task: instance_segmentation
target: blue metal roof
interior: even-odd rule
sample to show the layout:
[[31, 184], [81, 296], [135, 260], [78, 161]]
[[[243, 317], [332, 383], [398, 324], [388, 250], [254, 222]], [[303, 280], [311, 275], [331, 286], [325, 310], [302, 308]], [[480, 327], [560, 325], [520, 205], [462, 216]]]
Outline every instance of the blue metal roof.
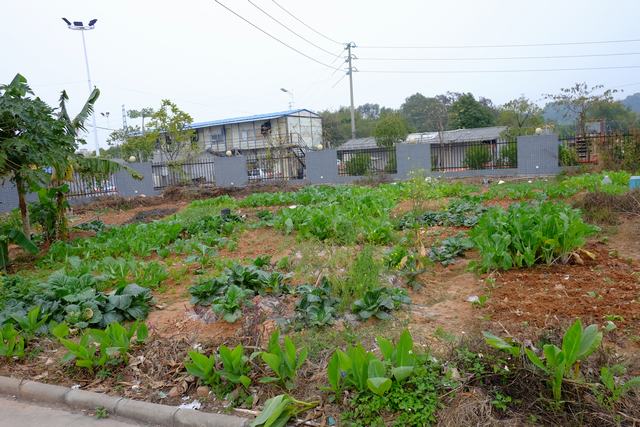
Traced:
[[232, 118], [210, 121], [194, 123], [190, 125], [190, 129], [195, 129], [215, 126], [219, 126], [238, 123], [258, 121], [261, 120], [267, 120], [294, 115], [294, 114], [302, 112], [308, 112], [317, 116], [317, 113], [307, 109], [295, 109], [285, 111], [241, 117]]

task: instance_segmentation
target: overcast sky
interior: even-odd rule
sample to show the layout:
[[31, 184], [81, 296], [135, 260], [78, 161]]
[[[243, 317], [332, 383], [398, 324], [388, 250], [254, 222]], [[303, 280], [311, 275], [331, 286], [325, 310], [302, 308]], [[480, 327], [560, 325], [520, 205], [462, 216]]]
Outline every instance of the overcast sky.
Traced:
[[[98, 127], [121, 127], [121, 108], [157, 107], [162, 97], [171, 99], [198, 121], [287, 110], [289, 97], [280, 91], [281, 86], [294, 93], [295, 107], [319, 110], [349, 104], [348, 80], [343, 72], [314, 62], [283, 46], [224, 9], [213, 0], [159, 1], [24, 0], [3, 2], [0, 34], [3, 56], [0, 66], [0, 82], [7, 83], [17, 72], [24, 74], [38, 96], [53, 104], [62, 88], [68, 91], [75, 109], [88, 92], [80, 32], [68, 30], [60, 17], [78, 20], [99, 19], [95, 30], [85, 33], [93, 82], [102, 92], [96, 112], [110, 112], [109, 120], [98, 114]], [[451, 91], [472, 93], [502, 103], [523, 94], [541, 102], [541, 96], [580, 81], [624, 89], [624, 96], [640, 90], [640, 68], [571, 71], [503, 73], [456, 73], [460, 71], [640, 66], [640, 42], [506, 48], [375, 49], [364, 46], [452, 46], [551, 43], [639, 39], [640, 0], [597, 0], [482, 1], [474, 0], [440, 2], [420, 0], [374, 1], [356, 0], [278, 0], [278, 4], [327, 37], [339, 42], [354, 41], [359, 47], [354, 50], [358, 72], [354, 74], [355, 105], [371, 102], [397, 108], [406, 97], [418, 91], [428, 96]], [[244, 0], [220, 0], [231, 9], [293, 47], [327, 65], [342, 67], [341, 45], [311, 31], [283, 11], [271, 0], [251, 1], [330, 54], [301, 40]], [[608, 54], [638, 53], [634, 55], [573, 58], [429, 61], [372, 61], [364, 58], [471, 58]], [[456, 71], [437, 74], [393, 74], [365, 72], [376, 71]], [[100, 130], [101, 147], [106, 147], [107, 130]]]

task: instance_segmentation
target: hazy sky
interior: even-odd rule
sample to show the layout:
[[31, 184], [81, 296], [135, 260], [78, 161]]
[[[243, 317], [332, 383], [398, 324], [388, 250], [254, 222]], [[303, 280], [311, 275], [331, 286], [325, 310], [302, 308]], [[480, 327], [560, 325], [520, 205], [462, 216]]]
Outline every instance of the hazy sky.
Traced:
[[[172, 99], [197, 121], [285, 110], [290, 98], [279, 90], [283, 86], [294, 93], [295, 107], [317, 110], [348, 105], [348, 82], [343, 72], [315, 63], [269, 38], [211, 0], [162, 1], [24, 0], [3, 2], [0, 35], [3, 55], [0, 64], [0, 82], [8, 82], [18, 71], [26, 76], [36, 93], [49, 103], [56, 103], [60, 90], [67, 89], [76, 109], [88, 93], [80, 33], [68, 30], [60, 17], [78, 20], [99, 19], [95, 30], [86, 33], [92, 79], [102, 92], [96, 112], [110, 112], [109, 120], [97, 114], [98, 126], [115, 128], [121, 126], [121, 108], [157, 107], [162, 98]], [[624, 89], [624, 95], [640, 91], [640, 68], [557, 72], [401, 74], [372, 73], [367, 71], [458, 71], [640, 66], [640, 42], [504, 48], [372, 49], [364, 46], [456, 46], [574, 42], [639, 39], [640, 0], [443, 1], [409, 0], [386, 1], [344, 0], [305, 1], [277, 0], [279, 4], [327, 37], [340, 42], [352, 41], [357, 43], [354, 80], [355, 105], [370, 102], [397, 108], [406, 97], [418, 91], [428, 96], [450, 91], [469, 91], [499, 104], [523, 94], [538, 101], [541, 95], [580, 81]], [[319, 61], [337, 68], [343, 61], [335, 58], [344, 47], [311, 31], [285, 13], [271, 0], [251, 1], [330, 54], [301, 40], [244, 0], [221, 0], [224, 4], [273, 35]], [[637, 53], [633, 55], [573, 58], [428, 61], [372, 61], [364, 58], [500, 58], [509, 57], [608, 54]], [[99, 131], [103, 148], [108, 131]]]

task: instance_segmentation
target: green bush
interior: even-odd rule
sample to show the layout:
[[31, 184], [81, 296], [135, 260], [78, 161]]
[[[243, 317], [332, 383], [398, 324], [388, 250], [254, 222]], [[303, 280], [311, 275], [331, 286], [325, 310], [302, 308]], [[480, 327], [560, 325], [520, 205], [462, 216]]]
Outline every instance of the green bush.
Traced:
[[466, 150], [465, 155], [464, 162], [464, 166], [469, 169], [484, 169], [486, 164], [490, 162], [491, 158], [491, 154], [488, 147], [482, 146], [473, 146]]
[[578, 156], [575, 150], [570, 149], [563, 145], [559, 145], [559, 160], [561, 166], [573, 166], [578, 165], [579, 161]]
[[517, 143], [511, 142], [505, 147], [500, 150], [500, 162], [502, 166], [514, 168], [517, 167]]
[[470, 237], [480, 252], [481, 260], [476, 264], [477, 270], [484, 271], [496, 269], [506, 270], [514, 267], [529, 267], [537, 263], [551, 264], [557, 261], [566, 262], [571, 252], [584, 244], [586, 237], [596, 232], [598, 228], [584, 222], [579, 211], [565, 204], [550, 202], [527, 204], [512, 204], [507, 211], [499, 207], [492, 208], [481, 217], [478, 223], [470, 232]]
[[371, 168], [371, 159], [369, 154], [363, 153], [358, 153], [351, 157], [347, 161], [345, 165], [346, 171], [348, 175], [355, 176], [363, 176], [369, 173]]

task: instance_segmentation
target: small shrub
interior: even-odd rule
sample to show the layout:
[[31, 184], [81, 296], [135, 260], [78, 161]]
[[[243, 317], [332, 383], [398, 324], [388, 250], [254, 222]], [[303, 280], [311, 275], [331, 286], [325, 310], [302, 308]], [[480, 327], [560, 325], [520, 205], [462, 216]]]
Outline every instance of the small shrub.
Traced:
[[579, 164], [579, 159], [576, 151], [563, 145], [559, 145], [559, 160], [560, 166], [575, 166]]
[[346, 161], [345, 168], [347, 174], [351, 176], [363, 176], [369, 173], [371, 169], [371, 158], [369, 154], [365, 153], [360, 153], [353, 155]]
[[491, 161], [491, 154], [488, 147], [482, 146], [472, 146], [465, 151], [464, 166], [469, 169], [477, 170], [478, 169], [484, 169], [486, 164]]

